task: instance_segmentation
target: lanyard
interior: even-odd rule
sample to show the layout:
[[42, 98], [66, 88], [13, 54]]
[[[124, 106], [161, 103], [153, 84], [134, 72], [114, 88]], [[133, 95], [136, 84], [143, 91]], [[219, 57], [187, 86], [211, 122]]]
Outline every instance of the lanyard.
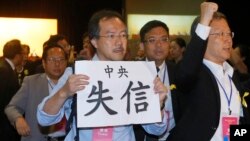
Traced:
[[217, 83], [218, 81], [219, 85], [222, 89], [224, 93], [224, 95], [225, 95], [227, 100], [228, 106], [229, 115], [231, 115], [231, 111], [232, 112], [230, 108], [230, 105], [232, 97], [232, 79], [228, 74], [228, 76], [230, 83], [230, 93], [229, 98], [224, 88], [217, 78], [215, 76]]
[[165, 66], [163, 78], [163, 84], [165, 84], [165, 79], [166, 71], [167, 67], [166, 69], [166, 63]]
[[52, 81], [51, 83], [51, 81], [48, 77], [48, 83], [52, 91], [53, 89], [55, 85], [54, 85]]
[[163, 81], [162, 79], [163, 83], [164, 85], [165, 83], [166, 70], [167, 68], [166, 67], [166, 63], [165, 66], [163, 77]]

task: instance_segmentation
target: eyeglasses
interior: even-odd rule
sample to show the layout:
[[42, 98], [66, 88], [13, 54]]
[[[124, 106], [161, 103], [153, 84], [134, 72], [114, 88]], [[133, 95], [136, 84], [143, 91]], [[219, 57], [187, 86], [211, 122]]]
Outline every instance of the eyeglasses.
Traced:
[[122, 34], [116, 35], [115, 34], [101, 35], [97, 35], [97, 37], [103, 37], [108, 39], [109, 40], [114, 40], [118, 38], [123, 40], [127, 40], [128, 38], [128, 34], [124, 34], [126, 33]]
[[234, 36], [234, 32], [220, 32], [216, 33], [212, 33], [208, 35], [213, 35], [219, 37], [229, 37], [233, 38]]
[[57, 63], [61, 64], [66, 63], [66, 59], [64, 58], [58, 58], [50, 57], [52, 58], [47, 58], [47, 61], [52, 64], [53, 62], [53, 64]]
[[164, 37], [160, 38], [149, 38], [143, 41], [146, 43], [153, 44], [154, 44], [158, 41], [160, 41], [162, 43], [168, 43], [170, 41], [168, 37]]

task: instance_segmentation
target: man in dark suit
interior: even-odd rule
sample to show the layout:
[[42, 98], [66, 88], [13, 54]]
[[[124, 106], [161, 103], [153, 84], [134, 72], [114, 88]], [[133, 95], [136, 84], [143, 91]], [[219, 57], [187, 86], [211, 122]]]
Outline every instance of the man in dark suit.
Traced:
[[244, 94], [248, 89], [243, 87], [237, 80], [233, 68], [225, 61], [230, 58], [232, 47], [232, 39], [233, 35], [225, 17], [222, 13], [216, 12], [219, 6], [215, 3], [209, 2], [203, 2], [201, 5], [201, 14], [199, 23], [193, 32], [192, 37], [182, 60], [178, 65], [176, 71], [176, 88], [182, 92], [180, 96], [181, 102], [180, 101], [181, 117], [167, 139], [169, 141], [207, 141], [212, 140], [221, 141], [229, 139], [229, 125], [234, 124], [249, 124], [249, 116], [247, 112], [246, 104], [242, 103], [241, 99]]
[[5, 114], [4, 115], [4, 110], [5, 106], [9, 103], [10, 100], [20, 87], [19, 84], [17, 76], [15, 71], [15, 67], [21, 64], [23, 60], [22, 48], [19, 40], [14, 39], [6, 43], [3, 48], [3, 56], [0, 60], [0, 126], [0, 136], [2, 140], [15, 141], [21, 140], [13, 126], [11, 126]]
[[145, 56], [145, 61], [155, 61], [158, 73], [158, 76], [161, 80], [170, 90], [168, 93], [168, 97], [166, 101], [165, 102], [165, 107], [162, 107], [167, 116], [167, 121], [168, 127], [165, 133], [159, 137], [147, 134], [139, 125], [134, 126], [135, 133], [137, 141], [142, 141], [145, 139], [148, 141], [152, 141], [165, 140], [169, 134], [169, 131], [173, 128], [175, 124], [175, 120], [179, 119], [178, 118], [177, 99], [176, 94], [176, 90], [170, 88], [171, 84], [174, 84], [174, 63], [170, 62], [167, 62], [166, 59], [168, 57], [169, 53], [170, 45], [169, 34], [169, 30], [168, 26], [164, 23], [160, 21], [156, 20], [153, 20], [148, 22], [141, 28], [140, 33], [141, 42], [140, 45], [141, 48], [144, 48]]

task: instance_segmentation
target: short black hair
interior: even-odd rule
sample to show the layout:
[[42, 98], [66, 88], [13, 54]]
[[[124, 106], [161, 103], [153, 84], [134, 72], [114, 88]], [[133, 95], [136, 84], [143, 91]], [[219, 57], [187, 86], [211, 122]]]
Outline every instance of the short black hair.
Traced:
[[66, 37], [65, 36], [60, 34], [55, 34], [57, 35], [51, 35], [49, 39], [45, 42], [43, 46], [47, 46], [51, 44], [51, 45], [56, 44], [57, 44], [58, 41], [65, 39], [66, 41]]
[[147, 33], [152, 29], [156, 27], [161, 27], [165, 29], [169, 36], [169, 29], [167, 25], [163, 22], [158, 20], [154, 20], [147, 22], [140, 30], [140, 38], [141, 42], [144, 42], [145, 41], [145, 37], [146, 33]]
[[181, 48], [186, 48], [186, 42], [183, 38], [179, 37], [176, 38], [171, 41], [175, 41], [180, 47]]
[[66, 60], [68, 60], [68, 57], [64, 49], [59, 45], [55, 43], [53, 44], [49, 44], [43, 49], [42, 60], [46, 60], [46, 59], [48, 55], [48, 51], [53, 48], [60, 48], [63, 52]]
[[94, 38], [99, 38], [100, 26], [99, 27], [100, 20], [104, 19], [105, 17], [105, 19], [118, 18], [125, 24], [123, 25], [127, 25], [125, 23], [125, 21], [122, 16], [118, 12], [111, 10], [100, 10], [93, 14], [89, 21], [88, 26], [88, 32], [89, 38], [90, 40]]

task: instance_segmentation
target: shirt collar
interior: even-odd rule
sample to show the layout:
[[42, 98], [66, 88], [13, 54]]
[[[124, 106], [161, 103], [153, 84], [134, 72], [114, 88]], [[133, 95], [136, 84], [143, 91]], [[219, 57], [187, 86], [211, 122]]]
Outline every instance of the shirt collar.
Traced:
[[212, 72], [218, 79], [220, 75], [221, 76], [227, 74], [231, 77], [233, 76], [233, 74], [234, 70], [232, 66], [230, 66], [230, 64], [225, 61], [223, 64], [224, 65], [220, 65], [213, 62], [209, 60], [205, 59], [203, 59], [203, 64], [205, 64]]
[[160, 70], [162, 70], [165, 66], [166, 65], [164, 60], [163, 62], [159, 67]]
[[11, 60], [7, 58], [4, 59], [10, 64], [10, 65], [13, 70], [15, 70], [15, 66]]
[[[163, 61], [163, 62], [159, 67], [160, 71], [164, 68], [166, 64], [165, 65], [165, 61]], [[146, 61], [149, 61], [147, 57], [146, 56]]]
[[100, 60], [98, 56], [97, 55], [96, 53], [92, 59], [92, 61], [99, 61]]

